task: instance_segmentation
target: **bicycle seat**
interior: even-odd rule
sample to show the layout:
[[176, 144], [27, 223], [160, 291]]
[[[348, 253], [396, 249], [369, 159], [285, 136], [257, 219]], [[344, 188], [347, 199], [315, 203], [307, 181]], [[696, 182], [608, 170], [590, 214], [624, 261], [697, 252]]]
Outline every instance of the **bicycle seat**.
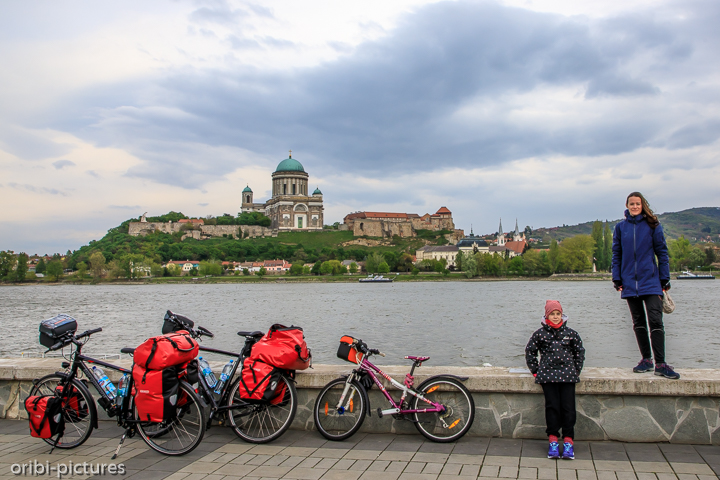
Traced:
[[135, 348], [126, 347], [121, 349], [121, 353], [128, 354], [133, 354], [135, 350]]
[[265, 334], [264, 333], [260, 331], [255, 331], [251, 332], [247, 331], [241, 331], [237, 332], [237, 335], [247, 337], [261, 337]]
[[407, 359], [420, 363], [421, 363], [430, 359], [430, 357], [424, 356], [406, 356], [403, 358]]

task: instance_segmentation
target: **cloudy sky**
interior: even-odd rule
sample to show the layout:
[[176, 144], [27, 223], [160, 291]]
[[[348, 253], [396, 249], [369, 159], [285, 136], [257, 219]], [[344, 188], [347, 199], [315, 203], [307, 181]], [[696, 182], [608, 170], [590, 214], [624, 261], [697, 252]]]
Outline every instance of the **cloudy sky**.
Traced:
[[658, 213], [720, 204], [720, 2], [708, 1], [523, 0], [489, 1], [373, 0], [339, 2], [334, 0], [272, 1], [199, 0], [102, 2], [26, 0], [0, 3], [0, 248], [44, 254], [78, 248], [128, 218], [177, 211], [193, 216], [238, 214], [241, 190], [249, 183], [260, 202], [270, 195], [270, 174], [290, 149], [325, 195], [325, 223], [340, 221], [347, 213], [360, 210], [432, 213], [443, 205], [453, 211], [457, 227], [483, 234], [496, 230], [500, 217], [507, 231], [515, 224], [542, 227], [621, 217], [628, 192], [642, 190]]

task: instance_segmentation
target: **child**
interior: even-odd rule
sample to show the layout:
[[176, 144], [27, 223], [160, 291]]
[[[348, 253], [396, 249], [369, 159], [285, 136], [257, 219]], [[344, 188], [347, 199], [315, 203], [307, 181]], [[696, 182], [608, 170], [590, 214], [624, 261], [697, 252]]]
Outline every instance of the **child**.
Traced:
[[[525, 349], [527, 366], [535, 377], [535, 382], [542, 386], [545, 399], [545, 412], [549, 445], [548, 458], [554, 459], [561, 458], [558, 440], [562, 426], [564, 448], [562, 454], [562, 459], [574, 459], [573, 438], [576, 419], [575, 398], [575, 383], [579, 382], [579, 375], [583, 366], [585, 350], [579, 334], [566, 326], [567, 318], [563, 313], [560, 301], [548, 300], [545, 306], [545, 315], [540, 329], [533, 333]], [[540, 351], [540, 363], [537, 357]]]

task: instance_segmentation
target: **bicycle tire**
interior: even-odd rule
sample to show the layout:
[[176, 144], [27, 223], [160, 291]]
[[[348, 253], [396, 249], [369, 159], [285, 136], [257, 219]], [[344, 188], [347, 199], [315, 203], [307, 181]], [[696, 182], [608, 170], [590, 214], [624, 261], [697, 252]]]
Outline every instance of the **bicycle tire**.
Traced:
[[[369, 406], [367, 400], [367, 393], [362, 385], [355, 380], [351, 380], [345, 407], [341, 413], [336, 408], [348, 379], [341, 377], [329, 382], [318, 395], [313, 410], [313, 416], [316, 428], [327, 440], [339, 441], [349, 438], [360, 429], [364, 421]], [[360, 402], [359, 407], [356, 402]]]
[[[47, 443], [61, 449], [69, 449], [77, 447], [83, 444], [91, 435], [93, 428], [97, 421], [96, 417], [97, 413], [93, 407], [94, 400], [87, 388], [82, 382], [75, 378], [71, 382], [82, 398], [77, 402], [81, 408], [87, 408], [87, 415], [83, 416], [78, 414], [74, 409], [70, 407], [67, 400], [63, 404], [63, 416], [65, 419], [65, 431], [56, 446], [53, 439], [42, 439]], [[60, 385], [67, 385], [68, 383], [65, 378], [57, 374], [50, 374], [40, 379], [31, 389], [28, 396], [41, 395], [54, 395], [56, 387]], [[84, 401], [85, 407], [80, 403]]]
[[[187, 382], [181, 381], [179, 389], [187, 396], [187, 400], [182, 406], [178, 406], [176, 418], [167, 422], [138, 422], [137, 431], [148, 446], [159, 453], [171, 456], [177, 456], [184, 455], [194, 450], [201, 442], [206, 429], [206, 420], [203, 408], [197, 395], [194, 390]], [[135, 418], [139, 418], [136, 406], [133, 401], [133, 409]]]
[[[263, 444], [274, 440], [282, 435], [291, 425], [297, 410], [297, 392], [293, 381], [289, 380], [285, 375], [281, 375], [279, 382], [284, 382], [286, 386], [283, 398], [279, 403], [274, 405], [266, 401], [247, 401], [241, 398], [239, 392], [240, 378], [236, 379], [232, 385], [228, 394], [228, 404], [237, 407], [227, 411], [228, 421], [234, 433], [240, 438], [250, 443]], [[276, 390], [281, 388], [279, 384]]]
[[[455, 441], [465, 435], [472, 425], [475, 414], [474, 401], [470, 392], [461, 382], [456, 379], [449, 377], [438, 376], [429, 378], [417, 388], [427, 399], [445, 406], [447, 411], [442, 414], [436, 412], [418, 413], [413, 414], [414, 425], [422, 435], [433, 441], [442, 443]], [[426, 408], [427, 404], [414, 396], [411, 409], [419, 409]]]

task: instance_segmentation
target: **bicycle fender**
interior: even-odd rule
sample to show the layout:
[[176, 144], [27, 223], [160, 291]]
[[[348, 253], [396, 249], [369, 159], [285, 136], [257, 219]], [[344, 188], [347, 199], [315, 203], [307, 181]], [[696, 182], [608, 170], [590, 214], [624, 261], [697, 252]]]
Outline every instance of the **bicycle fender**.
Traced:
[[436, 375], [428, 378], [424, 381], [421, 383], [423, 384], [427, 383], [429, 381], [438, 379], [447, 378], [458, 380], [463, 382], [468, 381], [469, 377], [450, 374], [442, 374], [440, 375]]

